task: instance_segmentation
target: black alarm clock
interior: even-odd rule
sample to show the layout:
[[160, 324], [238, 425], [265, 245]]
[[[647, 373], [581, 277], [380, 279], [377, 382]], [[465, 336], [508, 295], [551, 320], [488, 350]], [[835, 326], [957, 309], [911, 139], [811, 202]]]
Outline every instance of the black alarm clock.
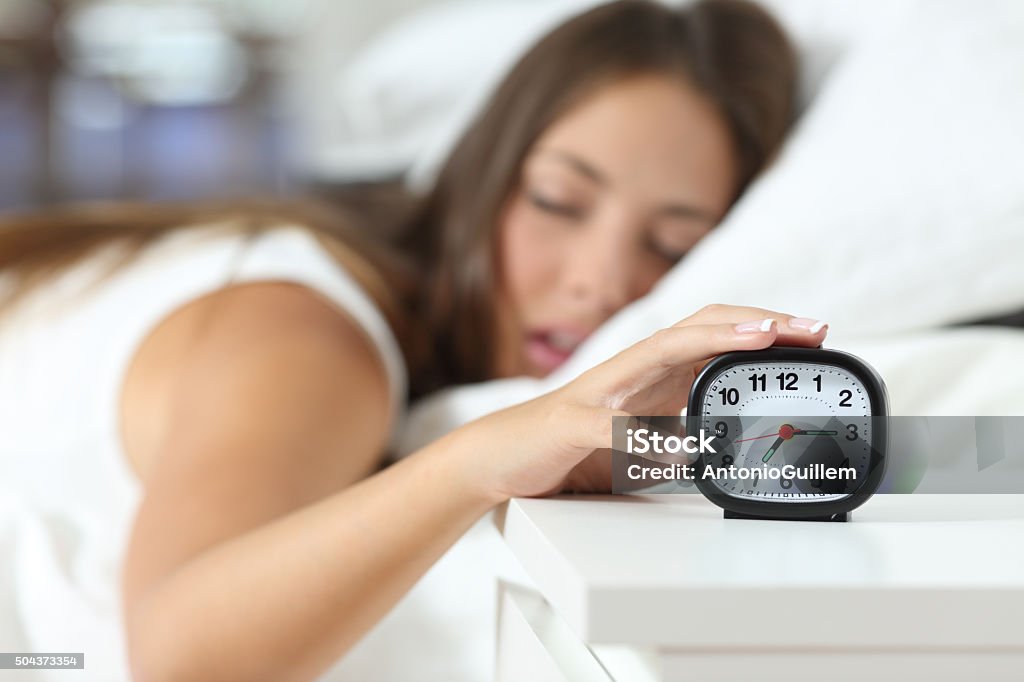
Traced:
[[865, 502], [878, 488], [884, 474], [888, 441], [888, 399], [884, 381], [866, 362], [848, 353], [822, 348], [772, 347], [764, 350], [725, 353], [709, 362], [698, 375], [690, 391], [686, 417], [687, 433], [713, 434], [712, 447], [700, 453], [695, 465], [695, 482], [699, 490], [714, 503], [725, 510], [725, 518], [834, 521], [847, 521], [851, 511]]

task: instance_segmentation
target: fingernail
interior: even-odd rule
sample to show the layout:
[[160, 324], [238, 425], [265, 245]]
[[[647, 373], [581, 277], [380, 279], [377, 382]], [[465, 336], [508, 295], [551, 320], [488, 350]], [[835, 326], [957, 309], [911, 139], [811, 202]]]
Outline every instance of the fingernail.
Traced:
[[790, 328], [804, 330], [812, 334], [820, 332], [823, 328], [827, 327], [827, 323], [825, 321], [806, 318], [793, 318], [789, 320], [788, 325]]
[[770, 331], [775, 324], [775, 320], [769, 317], [768, 319], [746, 322], [736, 325], [735, 330], [738, 333], [761, 333]]

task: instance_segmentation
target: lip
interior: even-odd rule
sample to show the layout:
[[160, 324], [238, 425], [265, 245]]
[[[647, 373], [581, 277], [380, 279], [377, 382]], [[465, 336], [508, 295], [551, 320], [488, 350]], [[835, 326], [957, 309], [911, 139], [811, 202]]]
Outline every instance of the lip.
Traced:
[[[525, 354], [528, 361], [533, 365], [546, 373], [552, 371], [566, 362], [580, 345], [589, 337], [590, 332], [581, 328], [564, 326], [534, 329], [527, 333], [524, 343]], [[551, 336], [559, 337], [571, 340], [571, 346], [567, 348], [565, 343], [559, 344], [552, 343]]]

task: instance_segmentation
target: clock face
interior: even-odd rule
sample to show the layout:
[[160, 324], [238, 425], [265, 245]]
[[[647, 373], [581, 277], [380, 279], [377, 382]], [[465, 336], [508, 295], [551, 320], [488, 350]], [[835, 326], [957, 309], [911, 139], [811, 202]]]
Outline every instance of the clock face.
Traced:
[[703, 454], [703, 464], [720, 471], [735, 467], [747, 476], [717, 476], [708, 482], [728, 497], [767, 503], [817, 503], [844, 500], [867, 480], [873, 464], [873, 415], [878, 413], [871, 400], [873, 393], [856, 374], [841, 366], [810, 361], [769, 361], [734, 364], [709, 377], [692, 413], [699, 411], [701, 428], [715, 435], [713, 442], [716, 452]]

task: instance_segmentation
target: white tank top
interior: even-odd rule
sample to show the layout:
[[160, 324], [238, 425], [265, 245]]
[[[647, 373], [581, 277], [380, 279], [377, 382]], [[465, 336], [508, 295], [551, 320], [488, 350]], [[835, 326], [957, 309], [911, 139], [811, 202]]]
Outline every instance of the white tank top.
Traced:
[[[86, 671], [28, 671], [21, 680], [129, 680], [121, 619], [120, 572], [128, 534], [143, 491], [124, 454], [119, 437], [119, 394], [126, 369], [140, 343], [155, 326], [183, 304], [228, 284], [261, 280], [281, 280], [304, 284], [340, 306], [365, 331], [382, 358], [390, 388], [393, 424], [397, 428], [405, 394], [406, 374], [399, 348], [385, 320], [369, 297], [308, 232], [295, 228], [280, 228], [251, 237], [219, 230], [182, 230], [161, 238], [121, 270], [82, 292], [117, 254], [109, 247], [58, 276], [0, 318], [0, 650], [11, 652], [85, 652]], [[361, 674], [344, 675], [344, 664], [331, 679], [360, 679]]]

